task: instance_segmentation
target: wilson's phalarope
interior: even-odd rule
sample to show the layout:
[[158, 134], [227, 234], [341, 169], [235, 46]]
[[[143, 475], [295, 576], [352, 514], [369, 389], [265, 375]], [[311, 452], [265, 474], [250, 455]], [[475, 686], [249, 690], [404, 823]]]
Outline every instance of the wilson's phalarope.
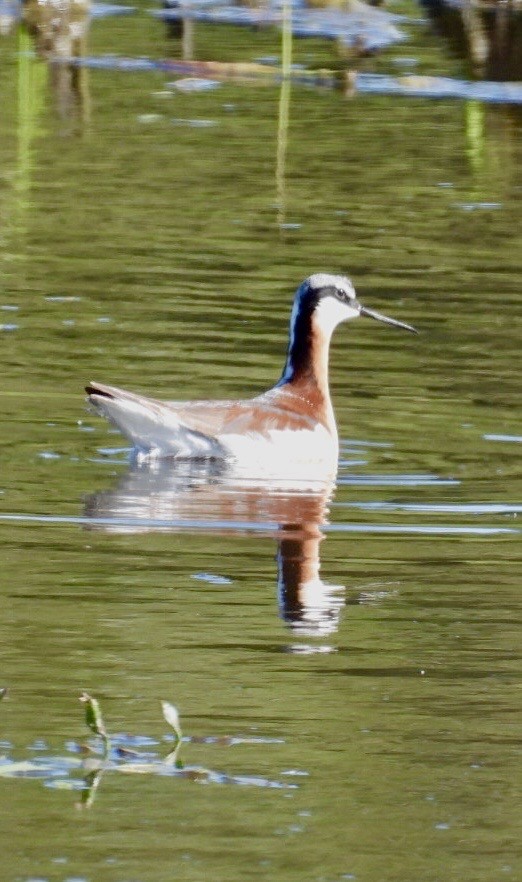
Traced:
[[275, 386], [257, 397], [247, 400], [164, 402], [93, 382], [86, 387], [90, 403], [131, 441], [140, 457], [172, 457], [178, 459], [213, 459], [230, 460], [244, 469], [252, 469], [258, 474], [285, 474], [285, 469], [297, 466], [316, 469], [322, 476], [336, 471], [338, 455], [338, 433], [328, 385], [328, 359], [331, 336], [337, 325], [343, 321], [365, 316], [417, 333], [414, 328], [365, 307], [358, 302], [353, 285], [347, 277], [318, 273], [305, 280], [296, 292], [291, 317], [287, 356], [282, 376]]

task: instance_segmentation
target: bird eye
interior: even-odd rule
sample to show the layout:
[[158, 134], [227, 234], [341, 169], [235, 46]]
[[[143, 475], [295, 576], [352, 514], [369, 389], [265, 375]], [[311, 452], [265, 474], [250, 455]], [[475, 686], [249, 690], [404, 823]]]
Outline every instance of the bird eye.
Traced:
[[333, 297], [343, 302], [348, 302], [350, 298], [346, 290], [342, 288], [333, 285], [324, 287], [321, 291], [321, 297], [326, 297], [328, 296]]

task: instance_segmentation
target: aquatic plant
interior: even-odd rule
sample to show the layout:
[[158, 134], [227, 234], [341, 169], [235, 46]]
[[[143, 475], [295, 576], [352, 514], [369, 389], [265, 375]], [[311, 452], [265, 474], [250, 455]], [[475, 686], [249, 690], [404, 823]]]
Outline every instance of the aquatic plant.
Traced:
[[91, 731], [102, 739], [104, 744], [104, 756], [107, 757], [110, 749], [110, 741], [101, 712], [99, 704], [97, 700], [84, 691], [81, 695], [79, 700], [85, 704], [85, 720], [88, 727]]
[[179, 714], [177, 708], [169, 702], [162, 700], [161, 705], [164, 718], [168, 724], [172, 727], [179, 743], [182, 739], [182, 733], [179, 720]]

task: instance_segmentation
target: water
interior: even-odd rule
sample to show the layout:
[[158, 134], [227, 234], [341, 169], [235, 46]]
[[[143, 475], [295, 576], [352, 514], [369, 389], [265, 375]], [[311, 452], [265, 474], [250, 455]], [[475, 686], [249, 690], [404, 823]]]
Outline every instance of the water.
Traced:
[[[359, 95], [352, 101], [332, 91], [292, 88], [287, 149], [278, 153], [279, 86], [226, 81], [210, 92], [170, 89], [171, 73], [86, 71], [83, 110], [61, 116], [43, 64], [26, 55], [29, 45], [15, 32], [3, 38], [0, 64], [1, 237], [2, 457], [0, 488], [2, 674], [0, 783], [2, 879], [104, 882], [356, 880], [367, 882], [520, 879], [519, 677], [520, 673], [520, 404], [518, 304], [520, 237], [520, 120], [513, 108]], [[351, 273], [363, 302], [420, 327], [417, 339], [364, 320], [338, 329], [332, 349], [331, 380], [342, 444], [338, 486], [317, 492], [232, 486], [212, 471], [129, 469], [122, 438], [84, 408], [82, 386], [92, 378], [165, 397], [246, 397], [270, 385], [281, 372], [291, 297], [300, 279], [318, 269]], [[176, 54], [160, 23], [138, 13], [92, 24], [88, 51], [160, 58]], [[197, 26], [197, 57], [249, 61], [279, 51], [270, 33]], [[414, 47], [421, 72], [463, 76], [432, 36], [416, 34]], [[84, 723], [83, 689], [97, 697], [113, 744], [109, 758]], [[159, 703], [175, 703], [184, 729], [177, 765], [165, 761], [175, 744]], [[296, 61], [328, 67], [332, 48], [314, 40], [298, 42]], [[382, 58], [370, 61], [375, 70], [387, 72]]]

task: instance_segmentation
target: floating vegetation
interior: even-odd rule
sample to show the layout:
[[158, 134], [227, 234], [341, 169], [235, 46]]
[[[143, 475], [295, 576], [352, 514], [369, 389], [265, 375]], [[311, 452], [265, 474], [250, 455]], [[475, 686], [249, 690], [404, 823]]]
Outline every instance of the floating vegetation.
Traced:
[[[181, 746], [192, 743], [230, 747], [241, 744], [283, 744], [284, 740], [259, 737], [225, 736], [183, 736], [178, 709], [166, 700], [161, 701], [163, 717], [173, 731], [174, 749], [162, 758], [154, 749], [160, 741], [142, 736], [109, 735], [101, 710], [99, 701], [87, 692], [83, 692], [79, 699], [85, 706], [85, 722], [89, 730], [96, 736], [97, 742], [85, 744], [69, 742], [66, 747], [70, 755], [57, 755], [50, 753], [46, 743], [39, 741], [28, 749], [41, 751], [41, 755], [30, 759], [15, 760], [6, 755], [0, 757], [0, 778], [22, 778], [41, 779], [46, 788], [82, 792], [77, 808], [87, 808], [92, 805], [103, 776], [115, 772], [126, 774], [176, 777], [200, 783], [226, 784], [284, 789], [294, 788], [298, 785], [272, 780], [254, 775], [234, 775], [200, 766], [183, 764], [179, 757]], [[7, 696], [7, 688], [1, 688], [0, 700]], [[3, 749], [12, 750], [12, 744], [2, 743]], [[100, 754], [99, 739], [103, 743]]]

